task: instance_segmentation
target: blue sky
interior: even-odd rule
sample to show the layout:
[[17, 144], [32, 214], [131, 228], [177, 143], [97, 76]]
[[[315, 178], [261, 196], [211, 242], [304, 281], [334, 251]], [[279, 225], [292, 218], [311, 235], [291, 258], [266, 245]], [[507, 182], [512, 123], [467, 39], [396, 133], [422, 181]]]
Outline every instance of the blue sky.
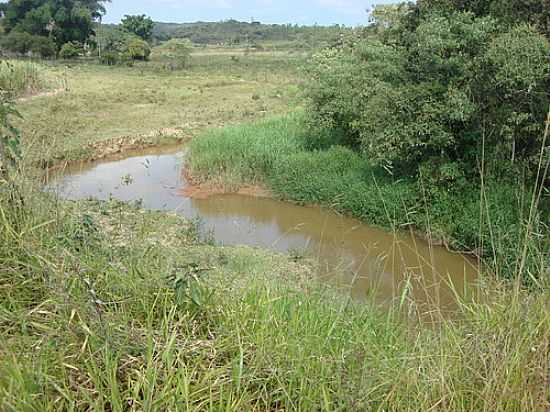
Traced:
[[249, 21], [252, 17], [256, 20], [269, 23], [326, 24], [341, 24], [352, 25], [365, 24], [367, 20], [366, 10], [374, 4], [380, 4], [396, 2], [398, 0], [113, 0], [107, 7], [108, 12], [103, 22], [116, 23], [126, 14], [146, 14], [152, 17], [155, 21], [170, 22], [215, 21], [233, 18], [239, 20]]

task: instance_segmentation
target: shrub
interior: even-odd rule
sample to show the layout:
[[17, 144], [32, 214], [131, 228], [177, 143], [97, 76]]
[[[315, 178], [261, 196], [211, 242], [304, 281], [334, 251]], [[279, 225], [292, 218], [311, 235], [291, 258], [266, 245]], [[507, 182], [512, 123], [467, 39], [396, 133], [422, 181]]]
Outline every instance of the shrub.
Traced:
[[46, 37], [32, 35], [25, 32], [13, 31], [0, 39], [0, 48], [18, 54], [26, 54], [30, 52], [35, 55], [45, 58], [49, 58], [55, 56], [56, 52], [56, 47], [54, 42], [50, 39]]
[[309, 100], [310, 123], [316, 131], [330, 129], [341, 143], [365, 152], [370, 160], [403, 175], [415, 175], [423, 163], [452, 164], [453, 175], [477, 175], [481, 142], [484, 138], [493, 169], [501, 173], [527, 164], [540, 150], [545, 116], [550, 102], [550, 46], [548, 40], [524, 24], [509, 30], [490, 17], [476, 17], [469, 12], [436, 15], [431, 14], [403, 36], [387, 33], [387, 38], [380, 41], [368, 37], [326, 50], [314, 56], [308, 70], [310, 81], [306, 89]]
[[127, 52], [130, 58], [134, 60], [148, 60], [151, 53], [150, 47], [148, 43], [138, 38], [133, 38], [128, 42], [127, 47]]
[[33, 36], [32, 42], [30, 48], [33, 55], [37, 55], [43, 58], [50, 58], [56, 56], [57, 49], [55, 43], [50, 39], [45, 37], [39, 36]]
[[109, 51], [105, 51], [101, 56], [100, 62], [103, 64], [111, 66], [117, 64], [119, 60], [119, 55], [115, 52]]
[[170, 60], [169, 68], [173, 69], [182, 69], [187, 67], [192, 50], [193, 47], [191, 42], [186, 39], [172, 39], [155, 48], [155, 52], [162, 56]]
[[82, 49], [81, 45], [75, 42], [68, 42], [63, 45], [59, 53], [59, 56], [64, 59], [72, 59], [77, 58], [80, 54], [82, 50]]
[[15, 53], [21, 54], [25, 54], [29, 52], [31, 45], [33, 36], [25, 32], [12, 31], [8, 34], [0, 38], [0, 47], [5, 50]]

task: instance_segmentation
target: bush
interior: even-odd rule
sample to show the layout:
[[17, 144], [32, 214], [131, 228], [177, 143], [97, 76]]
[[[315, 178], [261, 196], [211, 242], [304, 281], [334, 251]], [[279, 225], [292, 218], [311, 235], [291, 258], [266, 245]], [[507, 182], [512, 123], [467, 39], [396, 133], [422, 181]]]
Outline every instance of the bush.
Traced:
[[127, 52], [129, 57], [134, 60], [148, 60], [151, 53], [150, 47], [148, 43], [138, 38], [133, 38], [128, 42], [127, 47]]
[[68, 42], [63, 45], [60, 50], [59, 55], [62, 59], [73, 59], [78, 57], [82, 51], [82, 49], [81, 45], [75, 42]]
[[110, 51], [106, 51], [101, 55], [100, 62], [103, 64], [111, 66], [117, 64], [119, 60], [119, 55], [115, 52]]
[[4, 50], [19, 54], [24, 54], [29, 53], [32, 42], [33, 36], [25, 32], [12, 31], [8, 35], [0, 37], [0, 47]]
[[34, 36], [31, 44], [30, 49], [33, 55], [37, 55], [43, 58], [48, 58], [55, 57], [57, 50], [55, 43], [51, 39], [44, 37], [38, 36]]
[[13, 31], [0, 39], [0, 48], [14, 53], [23, 55], [30, 52], [35, 55], [45, 58], [49, 58], [55, 56], [56, 52], [56, 47], [54, 42], [50, 39], [46, 37], [32, 35], [25, 32]]
[[188, 66], [189, 60], [193, 47], [190, 41], [186, 39], [172, 39], [155, 48], [155, 53], [170, 60], [170, 63], [166, 66], [172, 69], [182, 69]]
[[441, 166], [452, 164], [453, 174], [477, 175], [479, 155], [483, 138], [494, 171], [505, 172], [530, 163], [540, 150], [545, 117], [550, 101], [550, 46], [548, 40], [527, 26], [521, 25], [510, 29], [491, 17], [476, 17], [470, 13], [457, 12], [449, 14], [431, 14], [410, 29], [400, 26], [402, 34], [389, 30], [378, 40], [368, 37], [339, 45], [315, 55], [309, 67], [309, 83], [305, 89], [309, 99], [310, 124], [317, 133], [328, 128], [341, 142], [366, 153], [369, 159], [402, 175], [416, 175], [421, 164], [437, 162]]

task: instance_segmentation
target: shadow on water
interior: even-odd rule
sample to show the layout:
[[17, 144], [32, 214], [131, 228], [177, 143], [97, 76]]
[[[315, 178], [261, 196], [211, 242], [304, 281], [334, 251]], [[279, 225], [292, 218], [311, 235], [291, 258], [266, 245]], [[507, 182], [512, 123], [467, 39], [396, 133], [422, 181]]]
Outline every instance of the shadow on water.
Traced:
[[429, 244], [411, 234], [389, 232], [363, 224], [359, 221], [319, 207], [305, 207], [272, 199], [235, 194], [214, 195], [204, 199], [195, 199], [181, 195], [186, 182], [182, 172], [184, 164], [184, 152], [179, 148], [156, 148], [128, 154], [124, 157], [112, 158], [94, 162], [84, 162], [54, 173], [49, 178], [48, 188], [55, 191], [63, 198], [75, 200], [92, 197], [104, 200], [113, 198], [124, 201], [141, 201], [145, 208], [176, 212], [188, 218], [200, 217], [205, 230], [211, 231], [216, 241], [224, 245], [246, 245], [317, 258], [321, 278], [333, 286], [346, 289], [356, 299], [373, 298], [382, 303], [403, 298], [403, 289], [407, 289], [407, 296], [422, 312], [422, 307], [435, 307], [444, 312], [456, 309], [456, 294], [463, 295], [478, 276], [477, 263], [466, 257]]

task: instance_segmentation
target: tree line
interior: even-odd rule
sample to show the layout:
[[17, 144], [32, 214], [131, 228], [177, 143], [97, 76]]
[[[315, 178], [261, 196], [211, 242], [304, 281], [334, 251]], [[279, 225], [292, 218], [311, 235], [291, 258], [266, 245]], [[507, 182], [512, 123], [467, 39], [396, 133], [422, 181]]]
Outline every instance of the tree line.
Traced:
[[[11, 0], [6, 3], [0, 4], [0, 49], [10, 52], [23, 55], [30, 54], [44, 58], [52, 57], [57, 55], [63, 58], [72, 58], [81, 55], [85, 49], [92, 50], [100, 50], [102, 45], [97, 32], [98, 23], [106, 12], [105, 4], [111, 0]], [[146, 59], [151, 51], [146, 42], [151, 40], [154, 23], [151, 19], [144, 15], [131, 16], [127, 15], [122, 20], [119, 32], [106, 38], [103, 46], [105, 53], [126, 54], [129, 58]]]

